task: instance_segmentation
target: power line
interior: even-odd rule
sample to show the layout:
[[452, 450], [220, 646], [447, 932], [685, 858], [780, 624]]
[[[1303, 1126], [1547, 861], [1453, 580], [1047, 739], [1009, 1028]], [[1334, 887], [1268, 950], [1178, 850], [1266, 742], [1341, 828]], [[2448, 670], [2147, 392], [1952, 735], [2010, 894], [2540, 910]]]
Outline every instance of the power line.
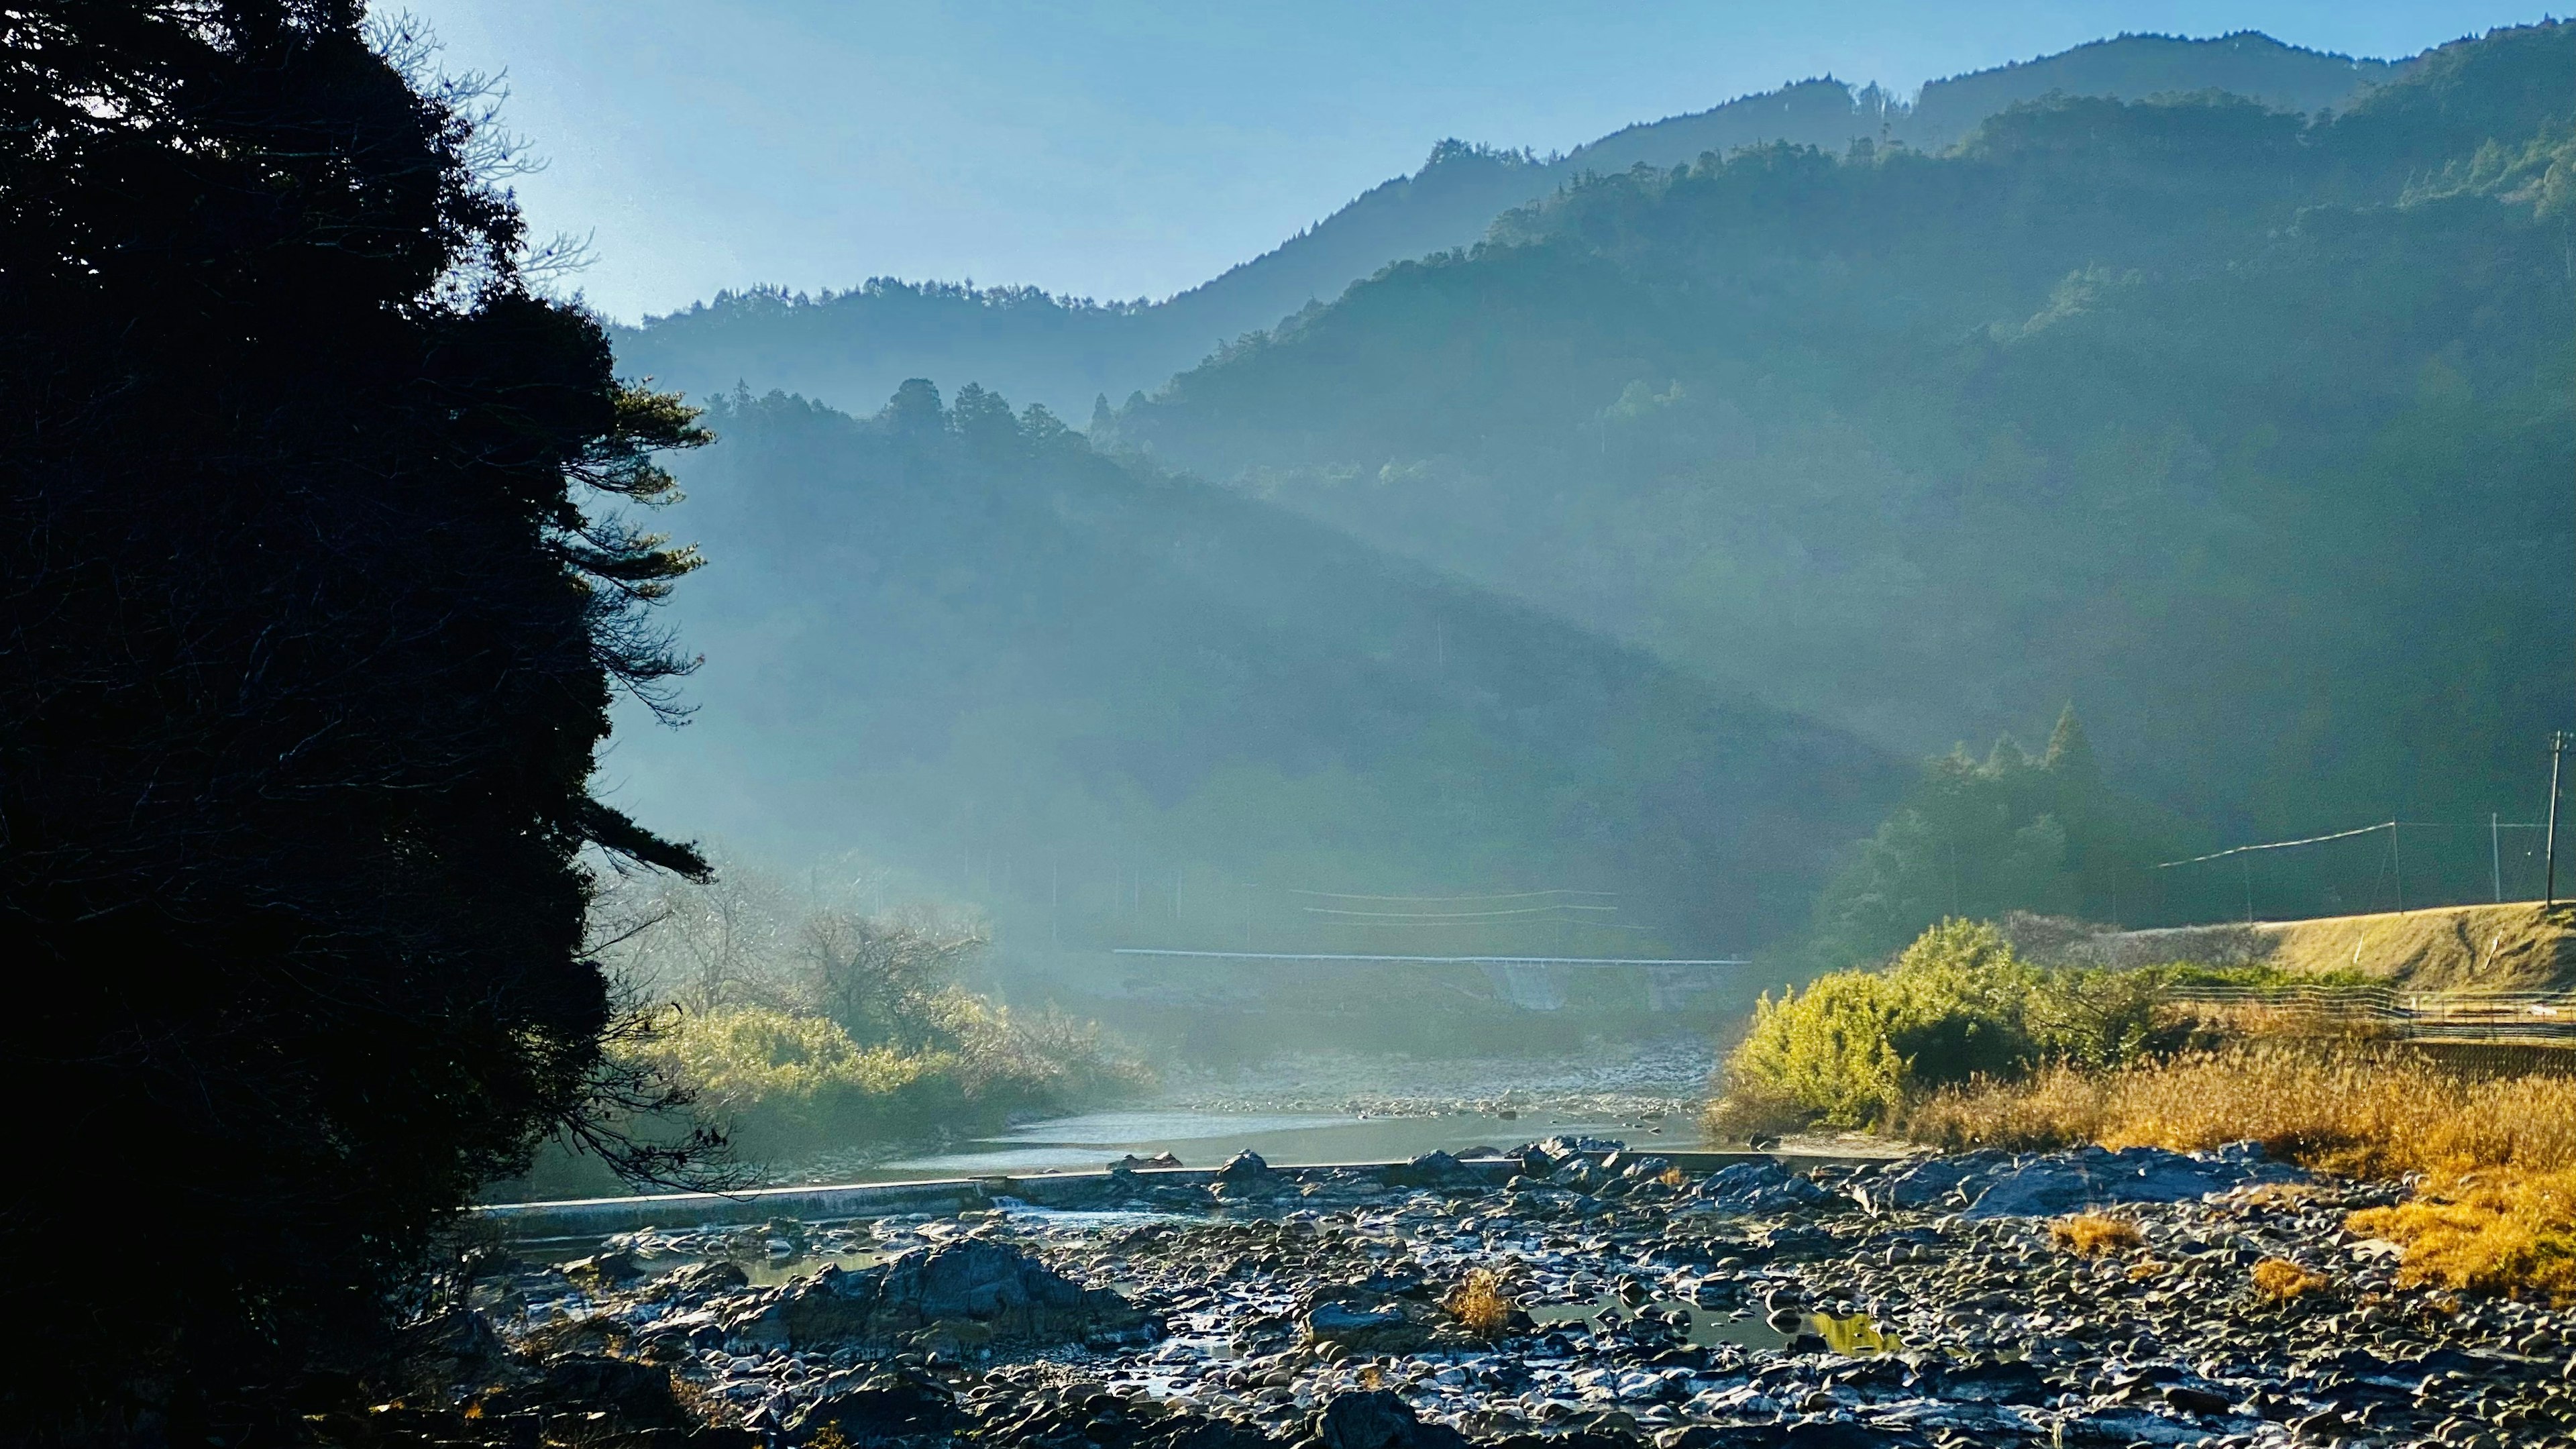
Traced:
[[2152, 869], [2163, 869], [2235, 856], [2248, 853], [2290, 848], [2348, 838], [2397, 828], [2401, 822], [2392, 820], [2355, 829], [2295, 840], [2244, 845], [2186, 859], [2157, 863]]

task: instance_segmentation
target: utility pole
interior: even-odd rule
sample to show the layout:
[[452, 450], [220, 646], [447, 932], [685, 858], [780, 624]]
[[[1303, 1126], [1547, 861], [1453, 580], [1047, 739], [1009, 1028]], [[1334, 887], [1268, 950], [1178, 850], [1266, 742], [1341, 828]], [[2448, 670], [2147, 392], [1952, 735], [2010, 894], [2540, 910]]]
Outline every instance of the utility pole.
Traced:
[[2559, 803], [2561, 765], [2569, 736], [2566, 731], [2554, 731], [2551, 738], [2552, 766], [2547, 818], [2544, 908], [2555, 905], [2555, 842]]
[[2400, 822], [2393, 818], [2389, 824], [2391, 835], [2391, 862], [2397, 911], [2404, 912], [2403, 899], [2402, 865], [2398, 842]]
[[2500, 840], [2500, 815], [2491, 811], [2491, 848], [2494, 900], [2500, 904], [2502, 899], [2501, 887]]

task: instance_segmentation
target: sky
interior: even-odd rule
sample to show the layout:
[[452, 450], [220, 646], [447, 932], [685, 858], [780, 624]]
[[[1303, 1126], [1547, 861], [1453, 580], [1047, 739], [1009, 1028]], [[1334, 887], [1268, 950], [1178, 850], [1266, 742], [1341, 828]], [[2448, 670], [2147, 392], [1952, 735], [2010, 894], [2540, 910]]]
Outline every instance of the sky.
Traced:
[[1169, 296], [1262, 253], [1378, 182], [1413, 171], [1443, 137], [1560, 152], [1617, 129], [1823, 74], [1898, 90], [2128, 31], [2207, 36], [2252, 29], [2300, 46], [2392, 58], [2542, 12], [2478, 0], [2166, 0], [1952, 0], [1780, 0], [1600, 5], [1568, 0], [1309, 0], [1253, 5], [1221, 0], [1040, 0], [1036, 3], [837, 3], [815, 0], [414, 0], [400, 7], [442, 41], [441, 69], [501, 77], [505, 122], [543, 166], [515, 183], [537, 235], [588, 239], [589, 263], [564, 284], [627, 322], [752, 284], [840, 290], [877, 276], [1031, 285], [1097, 299]]

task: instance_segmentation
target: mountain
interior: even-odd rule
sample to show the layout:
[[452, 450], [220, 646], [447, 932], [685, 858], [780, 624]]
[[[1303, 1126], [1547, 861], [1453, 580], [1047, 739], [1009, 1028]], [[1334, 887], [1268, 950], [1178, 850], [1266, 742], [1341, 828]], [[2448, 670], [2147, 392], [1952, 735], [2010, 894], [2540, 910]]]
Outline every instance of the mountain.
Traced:
[[909, 376], [979, 384], [1081, 418], [1100, 395], [1112, 400], [1152, 387], [1245, 333], [1267, 328], [1392, 263], [1475, 243], [1496, 216], [1592, 175], [1691, 164], [1704, 154], [1781, 141], [1840, 152], [1856, 141], [1939, 150], [2003, 109], [2056, 92], [2131, 98], [2215, 88], [2302, 113], [2339, 106], [2396, 67], [2290, 47], [2251, 32], [2209, 40], [2127, 35], [2033, 61], [1928, 83], [1910, 106], [1877, 89], [1822, 78], [1614, 133], [1549, 160], [1443, 140], [1417, 173], [1378, 185], [1282, 246], [1162, 303], [1098, 303], [1025, 289], [874, 280], [850, 291], [808, 299], [764, 288], [730, 294], [616, 334], [621, 365], [696, 394], [749, 386], [787, 389], [846, 406], [872, 404]]
[[2566, 561], [2576, 548], [2570, 232], [2576, 200], [2576, 27], [2547, 23], [2447, 47], [2317, 122], [2230, 97], [2052, 98], [1994, 116], [1948, 152], [1762, 147], [1688, 167], [1599, 175], [1501, 219], [1479, 248], [1397, 265], [1276, 331], [1235, 344], [1095, 430], [1100, 441], [1214, 478], [1644, 648], [1677, 667], [1911, 754], [2043, 725], [2074, 698], [2115, 776], [2236, 839], [2393, 817], [2458, 823], [2537, 810], [2547, 731], [2568, 719]]
[[[1892, 757], [1263, 502], [1103, 456], [1037, 407], [1021, 413], [971, 385], [949, 405], [917, 381], [874, 418], [856, 419], [783, 394], [718, 398], [708, 419], [722, 441], [681, 463], [688, 501], [657, 522], [702, 545], [713, 562], [682, 589], [668, 622], [707, 662], [688, 690], [699, 710], [683, 730], [623, 730], [606, 770], [623, 803], [738, 850], [799, 862], [854, 849], [903, 864], [1002, 918], [1015, 949], [1151, 944], [1410, 950], [1728, 951], [1767, 940], [1798, 919], [1841, 842], [1871, 823], [1905, 783]], [[1395, 923], [1407, 907], [1327, 909], [1299, 890], [1375, 895], [1539, 893]]]

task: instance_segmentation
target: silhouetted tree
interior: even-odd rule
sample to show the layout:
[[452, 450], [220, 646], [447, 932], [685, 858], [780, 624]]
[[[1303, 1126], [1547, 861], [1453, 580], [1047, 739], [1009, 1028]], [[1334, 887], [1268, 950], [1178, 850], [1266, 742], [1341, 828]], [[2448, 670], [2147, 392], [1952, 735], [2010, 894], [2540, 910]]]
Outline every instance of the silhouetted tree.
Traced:
[[587, 784], [617, 688], [657, 702], [684, 667], [642, 615], [695, 558], [631, 523], [626, 508], [670, 496], [654, 452], [703, 440], [678, 399], [620, 385], [596, 321], [531, 289], [520, 220], [471, 87], [420, 79], [416, 44], [366, 28], [355, 0], [81, 0], [0, 10], [0, 503], [0, 932], [18, 995], [0, 1017], [0, 1079], [18, 1110], [19, 1185], [0, 1212], [0, 1316], [38, 1330], [0, 1361], [0, 1411], [17, 1439], [203, 1438], [240, 1414], [290, 1411], [276, 1376], [377, 1343], [391, 1292], [433, 1228], [552, 1133], [601, 1145], [599, 1110], [648, 1086], [605, 1068], [599, 1042], [619, 1019], [583, 938], [587, 848], [687, 873], [703, 865], [591, 797]]

